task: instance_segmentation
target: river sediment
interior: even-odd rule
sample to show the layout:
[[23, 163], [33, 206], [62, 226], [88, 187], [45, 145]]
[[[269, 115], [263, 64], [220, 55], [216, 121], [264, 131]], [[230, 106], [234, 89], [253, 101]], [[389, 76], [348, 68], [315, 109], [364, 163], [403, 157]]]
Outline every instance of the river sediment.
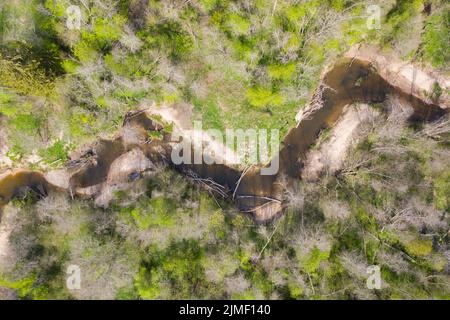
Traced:
[[[412, 65], [382, 54], [372, 48], [359, 48], [355, 47], [323, 73], [320, 84], [312, 100], [307, 107], [299, 112], [297, 125], [289, 130], [282, 142], [282, 147], [279, 153], [279, 169], [276, 175], [261, 175], [262, 165], [244, 168], [222, 164], [174, 164], [171, 159], [171, 153], [174, 146], [170, 133], [165, 130], [166, 122], [162, 123], [154, 118], [151, 109], [131, 112], [126, 115], [122, 128], [113, 139], [102, 139], [80, 152], [69, 161], [63, 169], [45, 173], [20, 169], [8, 170], [0, 175], [0, 207], [28, 188], [43, 196], [52, 190], [67, 192], [74, 196], [94, 198], [97, 205], [107, 207], [115, 191], [125, 190], [130, 182], [138, 178], [145, 172], [151, 171], [162, 165], [167, 165], [201, 183], [207, 189], [235, 202], [239, 209], [252, 215], [257, 222], [264, 222], [272, 219], [283, 212], [282, 193], [285, 186], [280, 181], [294, 182], [301, 179], [303, 170], [307, 162], [307, 154], [322, 130], [333, 127], [339, 120], [346, 107], [358, 103], [372, 104], [384, 102], [388, 96], [395, 95], [413, 108], [410, 121], [431, 121], [445, 115], [450, 109], [450, 100], [448, 95], [449, 81], [438, 76], [425, 73]], [[442, 96], [434, 96], [433, 91], [436, 86], [444, 88]], [[162, 138], [148, 139], [151, 131], [159, 133]]]

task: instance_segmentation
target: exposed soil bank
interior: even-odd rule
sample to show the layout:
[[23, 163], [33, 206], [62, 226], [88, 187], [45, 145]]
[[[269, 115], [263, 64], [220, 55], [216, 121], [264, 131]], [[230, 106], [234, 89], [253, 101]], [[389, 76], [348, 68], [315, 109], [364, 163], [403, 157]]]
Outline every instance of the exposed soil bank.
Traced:
[[[43, 196], [51, 189], [65, 190], [73, 195], [95, 197], [97, 205], [104, 206], [108, 205], [114, 191], [126, 189], [127, 185], [145, 172], [152, 171], [157, 165], [169, 165], [200, 182], [208, 189], [225, 197], [233, 199], [241, 210], [251, 213], [258, 222], [266, 221], [281, 213], [283, 208], [282, 199], [283, 186], [279, 182], [282, 177], [288, 177], [287, 181], [293, 182], [300, 179], [309, 148], [316, 140], [322, 129], [332, 127], [343, 113], [344, 107], [356, 103], [374, 103], [383, 102], [387, 95], [397, 95], [414, 108], [413, 119], [422, 121], [435, 119], [448, 112], [450, 105], [447, 92], [439, 97], [433, 97], [433, 87], [437, 82], [443, 89], [448, 89], [448, 80], [430, 76], [412, 66], [392, 57], [383, 56], [371, 48], [354, 48], [323, 74], [321, 84], [309, 106], [300, 112], [298, 125], [290, 130], [284, 140], [279, 154], [280, 166], [278, 174], [270, 176], [260, 175], [261, 167], [253, 167], [246, 171], [221, 164], [174, 165], [171, 160], [171, 152], [174, 144], [171, 140], [171, 134], [164, 130], [164, 125], [153, 117], [150, 110], [139, 111], [127, 114], [121, 131], [111, 140], [101, 140], [86, 150], [73, 157], [64, 170], [45, 174], [37, 172], [21, 170], [7, 172], [0, 176], [0, 200], [3, 205], [26, 188], [31, 188]], [[163, 135], [163, 139], [148, 139], [150, 131], [158, 131]]]
[[333, 174], [341, 168], [342, 164], [346, 157], [346, 153], [350, 148], [357, 141], [360, 134], [359, 127], [381, 115], [380, 112], [366, 104], [358, 104], [356, 105], [349, 105], [345, 107], [341, 117], [326, 135], [327, 137], [324, 142], [318, 141], [313, 149], [308, 152], [301, 175], [303, 180], [310, 181], [317, 181], [323, 173]]

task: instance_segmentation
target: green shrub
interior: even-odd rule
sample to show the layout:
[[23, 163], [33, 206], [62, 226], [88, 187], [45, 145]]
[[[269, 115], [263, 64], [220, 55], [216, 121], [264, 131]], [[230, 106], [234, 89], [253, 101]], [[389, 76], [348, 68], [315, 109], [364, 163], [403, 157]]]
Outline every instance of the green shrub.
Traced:
[[307, 256], [303, 259], [301, 259], [303, 270], [309, 274], [313, 274], [316, 273], [322, 261], [328, 260], [330, 253], [329, 251], [321, 251], [318, 247], [314, 247]]
[[238, 36], [247, 34], [248, 31], [250, 27], [250, 23], [248, 19], [237, 14], [233, 13], [227, 16], [227, 28], [234, 34]]
[[40, 127], [42, 123], [41, 124], [41, 119], [37, 118], [35, 115], [26, 113], [27, 114], [20, 114], [16, 115], [12, 120], [11, 118], [11, 124], [18, 130], [28, 134], [36, 134], [37, 131]]
[[291, 64], [279, 65], [272, 65], [268, 67], [269, 76], [274, 79], [279, 80], [285, 81], [289, 81], [292, 77], [295, 72], [296, 67], [294, 63], [289, 63]]
[[10, 117], [15, 115], [18, 111], [18, 109], [14, 101], [13, 95], [9, 94], [4, 90], [3, 91], [0, 87], [0, 113], [3, 115]]
[[169, 289], [169, 294], [174, 298], [192, 298], [201, 294], [202, 289], [206, 284], [204, 278], [204, 271], [202, 263], [204, 252], [197, 241], [191, 240], [185, 240], [178, 242], [172, 242], [168, 248], [162, 251], [155, 248], [150, 249], [149, 258], [143, 261], [143, 265], [135, 281], [135, 285], [140, 296], [145, 299], [149, 299], [164, 298], [163, 293], [163, 288]]
[[247, 90], [247, 98], [250, 105], [255, 107], [260, 108], [271, 106], [280, 106], [283, 102], [281, 95], [277, 92], [273, 92], [272, 90], [262, 87], [252, 87]]
[[160, 298], [161, 290], [158, 284], [159, 278], [159, 274], [156, 270], [150, 274], [144, 267], [141, 267], [139, 272], [134, 282], [137, 292], [140, 298], [148, 300], [154, 300]]
[[443, 210], [450, 211], [450, 170], [447, 170], [438, 176], [434, 182], [434, 201], [435, 205], [438, 210]]
[[10, 281], [0, 274], [0, 287], [9, 288], [15, 290], [20, 298], [36, 299], [38, 300], [42, 299], [46, 299], [47, 295], [47, 290], [44, 286], [40, 286], [36, 285], [36, 276], [32, 275], [16, 281]]
[[423, 42], [424, 58], [428, 61], [435, 67], [445, 67], [448, 65], [450, 58], [450, 49], [449, 45], [450, 41], [450, 34], [449, 30], [450, 22], [450, 10], [448, 10], [442, 14], [437, 14], [430, 17], [426, 23], [425, 30], [422, 40]]
[[425, 239], [417, 238], [412, 240], [405, 243], [405, 247], [408, 253], [415, 256], [424, 256], [428, 255], [432, 252], [433, 248], [432, 241], [431, 239]]
[[[74, 54], [80, 62], [85, 63], [93, 61], [98, 58], [98, 53], [95, 48], [94, 48], [90, 45], [88, 41], [81, 41], [77, 43], [73, 49]], [[74, 66], [73, 64], [67, 64], [66, 62], [65, 66], [70, 68]]]
[[82, 36], [83, 40], [88, 42], [92, 46], [96, 49], [100, 51], [105, 52], [109, 50], [113, 42], [119, 40], [122, 34], [122, 29], [125, 24], [126, 20], [123, 16], [116, 14], [111, 19], [101, 18], [97, 18], [94, 22], [92, 27], [92, 31], [83, 31]]
[[190, 35], [183, 27], [179, 22], [169, 20], [156, 24], [151, 27], [148, 34], [146, 37], [146, 41], [151, 47], [159, 49], [167, 53], [170, 58], [174, 61], [179, 61], [187, 58], [193, 49], [193, 41]]
[[175, 207], [173, 201], [169, 199], [162, 197], [158, 197], [147, 200], [149, 201], [139, 203], [139, 205], [133, 208], [126, 208], [122, 209], [122, 215], [130, 214], [139, 229], [144, 230], [148, 229], [148, 228], [157, 226], [162, 227], [167, 227], [172, 226], [175, 222]]
[[46, 74], [45, 72], [35, 60], [25, 65], [19, 61], [6, 58], [0, 53], [0, 85], [10, 88], [20, 94], [35, 96], [42, 96], [47, 97], [53, 95], [54, 85], [54, 78]]

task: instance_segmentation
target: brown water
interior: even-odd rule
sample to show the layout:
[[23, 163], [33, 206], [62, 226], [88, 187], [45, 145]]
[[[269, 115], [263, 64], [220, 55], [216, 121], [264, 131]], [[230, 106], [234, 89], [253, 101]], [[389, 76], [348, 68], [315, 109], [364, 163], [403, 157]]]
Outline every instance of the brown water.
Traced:
[[[348, 57], [339, 60], [322, 78], [322, 84], [325, 88], [321, 96], [321, 107], [308, 118], [301, 120], [298, 125], [290, 130], [284, 139], [279, 155], [280, 167], [278, 174], [270, 176], [260, 174], [261, 167], [253, 167], [241, 180], [235, 193], [234, 192], [242, 173], [240, 170], [222, 164], [180, 165], [176, 166], [170, 162], [171, 146], [168, 134], [162, 141], [145, 142], [148, 130], [161, 130], [160, 126], [150, 119], [144, 111], [126, 115], [123, 128], [134, 131], [137, 140], [127, 141], [122, 131], [113, 140], [100, 140], [86, 152], [78, 157], [67, 170], [70, 174], [69, 191], [76, 194], [82, 192], [77, 190], [98, 186], [105, 182], [111, 163], [121, 155], [138, 146], [154, 164], [165, 163], [183, 173], [212, 181], [222, 186], [228, 198], [232, 198], [241, 210], [251, 212], [258, 222], [266, 221], [281, 213], [283, 208], [282, 201], [283, 187], [279, 181], [286, 176], [289, 184], [299, 180], [308, 148], [316, 141], [320, 131], [333, 125], [342, 113], [345, 106], [356, 102], [373, 103], [383, 102], [388, 94], [396, 94], [409, 103], [414, 109], [414, 119], [419, 120], [429, 120], [443, 115], [447, 110], [429, 101], [420, 94], [413, 94], [403, 89], [408, 87], [408, 83], [398, 84], [398, 78], [388, 72], [380, 72], [368, 58]], [[0, 205], [6, 203], [25, 187], [37, 188], [46, 192], [55, 187], [47, 181], [42, 173], [31, 171], [19, 170], [6, 173], [0, 177]]]

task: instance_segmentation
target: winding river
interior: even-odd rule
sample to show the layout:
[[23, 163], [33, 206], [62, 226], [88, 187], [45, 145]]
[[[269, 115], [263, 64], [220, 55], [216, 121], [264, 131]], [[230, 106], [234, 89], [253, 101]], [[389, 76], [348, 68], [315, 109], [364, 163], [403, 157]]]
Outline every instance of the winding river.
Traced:
[[[260, 175], [262, 166], [255, 166], [248, 170], [240, 169], [222, 164], [175, 165], [171, 161], [171, 151], [173, 146], [167, 133], [162, 140], [148, 140], [148, 131], [163, 131], [162, 125], [152, 119], [151, 114], [145, 110], [128, 113], [125, 117], [123, 127], [112, 140], [102, 139], [87, 148], [75, 158], [68, 162], [64, 169], [45, 173], [19, 169], [13, 170], [9, 169], [0, 175], [0, 206], [4, 205], [13, 197], [19, 194], [27, 186], [44, 197], [50, 190], [69, 192], [72, 196], [93, 197], [99, 206], [107, 206], [110, 196], [117, 186], [125, 186], [141, 172], [149, 170], [160, 164], [168, 165], [202, 183], [205, 188], [216, 191], [221, 195], [235, 202], [240, 210], [251, 213], [257, 222], [268, 221], [283, 212], [282, 192], [283, 188], [280, 179], [291, 183], [300, 179], [306, 156], [310, 147], [316, 140], [322, 129], [332, 127], [342, 114], [345, 107], [357, 102], [369, 103], [382, 103], [388, 95], [396, 95], [414, 108], [413, 121], [431, 121], [444, 115], [449, 112], [448, 80], [440, 76], [427, 74], [411, 64], [403, 62], [394, 57], [383, 54], [371, 47], [354, 47], [331, 67], [324, 71], [318, 88], [310, 104], [303, 110], [296, 126], [284, 137], [279, 155], [279, 172], [275, 175]], [[438, 84], [445, 92], [439, 97], [431, 98], [433, 89]]]

